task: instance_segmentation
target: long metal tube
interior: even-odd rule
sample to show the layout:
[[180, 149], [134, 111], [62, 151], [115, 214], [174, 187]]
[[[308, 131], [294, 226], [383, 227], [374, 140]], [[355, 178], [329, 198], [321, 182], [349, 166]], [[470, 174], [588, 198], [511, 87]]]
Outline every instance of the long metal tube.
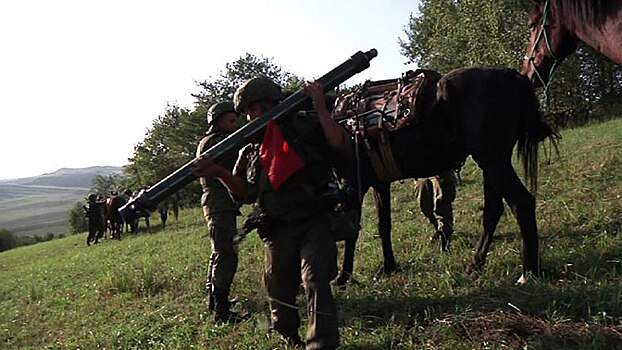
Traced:
[[[262, 132], [266, 127], [270, 119], [277, 120], [302, 107], [308, 98], [302, 88], [287, 98], [267, 113], [241, 128], [222, 141], [205, 151], [202, 155], [207, 155], [210, 159], [217, 161], [225, 154], [238, 150], [247, 143], [254, 136]], [[138, 211], [146, 209], [152, 210], [161, 202], [185, 186], [196, 178], [192, 173], [194, 159], [149, 188], [141, 192], [137, 197], [132, 199], [124, 206], [118, 210], [126, 220], [131, 220], [136, 217]], [[368, 68], [370, 60], [377, 56], [377, 52], [374, 48], [366, 52], [357, 52], [344, 62], [318, 79], [323, 86], [325, 92], [330, 91], [354, 75]]]

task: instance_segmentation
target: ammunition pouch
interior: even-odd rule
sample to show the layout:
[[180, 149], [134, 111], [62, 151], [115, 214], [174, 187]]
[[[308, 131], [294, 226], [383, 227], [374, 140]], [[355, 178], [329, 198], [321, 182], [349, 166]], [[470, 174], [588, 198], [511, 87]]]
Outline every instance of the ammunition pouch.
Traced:
[[270, 231], [270, 226], [271, 222], [266, 214], [256, 209], [254, 212], [248, 215], [244, 223], [242, 228], [245, 235], [256, 229], [258, 233], [260, 238], [265, 241], [267, 238]]
[[329, 218], [331, 232], [335, 241], [343, 241], [352, 240], [357, 238], [360, 230], [359, 217], [358, 211], [354, 208], [349, 210], [339, 210], [332, 212]]
[[335, 241], [356, 239], [360, 230], [360, 220], [356, 196], [356, 191], [346, 183], [342, 182], [334, 182], [329, 184], [329, 189], [319, 196], [319, 201], [323, 207], [329, 209], [329, 220], [330, 230]]

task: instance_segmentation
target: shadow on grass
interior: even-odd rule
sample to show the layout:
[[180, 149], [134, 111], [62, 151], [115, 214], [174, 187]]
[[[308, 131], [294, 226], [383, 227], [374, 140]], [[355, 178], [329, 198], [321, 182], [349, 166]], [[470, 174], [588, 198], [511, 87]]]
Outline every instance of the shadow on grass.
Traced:
[[[616, 286], [601, 287], [597, 286], [560, 289], [538, 282], [526, 287], [505, 286], [493, 287], [462, 295], [443, 297], [418, 297], [396, 293], [389, 296], [373, 293], [363, 296], [338, 299], [340, 320], [343, 329], [356, 329], [365, 333], [376, 333], [380, 330], [391, 328], [404, 329], [402, 337], [413, 338], [420, 342], [433, 343], [455, 342], [465, 344], [502, 343], [512, 348], [527, 344], [536, 349], [589, 348], [622, 348], [622, 325], [619, 318], [621, 309], [619, 299], [620, 288]], [[608, 301], [603, 305], [603, 300], [618, 295], [618, 301], [614, 306]], [[384, 348], [382, 338], [368, 348]], [[401, 339], [402, 342], [412, 342], [414, 339]], [[605, 316], [610, 313], [617, 317]], [[602, 316], [597, 320], [597, 314]]]

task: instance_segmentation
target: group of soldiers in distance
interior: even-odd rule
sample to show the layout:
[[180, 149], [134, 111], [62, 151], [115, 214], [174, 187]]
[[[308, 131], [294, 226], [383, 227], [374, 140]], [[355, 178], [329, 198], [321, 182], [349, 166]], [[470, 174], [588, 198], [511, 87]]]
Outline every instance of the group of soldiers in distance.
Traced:
[[[85, 216], [87, 220], [88, 231], [87, 244], [89, 247], [91, 243], [98, 244], [100, 239], [104, 238], [108, 231], [111, 238], [120, 240], [123, 229], [123, 224], [119, 225], [115, 217], [115, 213], [110, 210], [111, 203], [116, 197], [125, 202], [128, 200], [113, 191], [110, 196], [106, 197], [92, 193], [88, 195], [87, 202], [83, 207]], [[133, 194], [129, 190], [124, 193], [129, 198]], [[125, 223], [127, 232], [130, 223]]]
[[[277, 163], [266, 159], [265, 140], [257, 140], [240, 151], [215, 163], [201, 154], [237, 130], [240, 114], [246, 114], [250, 122], [275, 107], [283, 98], [281, 88], [270, 79], [261, 77], [247, 81], [236, 91], [234, 102], [222, 101], [210, 107], [207, 118], [210, 128], [198, 145], [194, 173], [200, 179], [203, 191], [201, 203], [210, 234], [211, 250], [207, 282], [208, 308], [213, 311], [216, 322], [238, 323], [247, 319], [249, 314], [230, 310], [237, 301], [230, 299], [231, 286], [238, 266], [237, 221], [241, 204], [251, 204], [267, 214], [271, 221], [263, 227], [258, 228], [259, 235], [266, 244], [266, 266], [265, 283], [269, 297], [273, 328], [291, 345], [311, 349], [335, 349], [339, 343], [334, 303], [329, 283], [336, 275], [336, 246], [329, 231], [326, 210], [317, 207], [315, 196], [302, 189], [309, 184], [325, 186], [331, 165], [330, 153], [348, 153], [349, 134], [332, 120], [325, 106], [322, 87], [317, 82], [306, 85], [305, 90], [312, 100], [317, 113], [312, 119], [296, 114], [290, 122], [279, 123], [280, 129], [266, 133], [285, 136], [284, 146], [289, 146], [287, 139], [309, 132], [304, 142], [291, 142], [291, 148], [302, 154], [302, 165], [280, 183], [273, 181], [273, 171], [285, 171], [271, 167]], [[456, 180], [452, 170], [431, 178], [415, 180], [415, 192], [423, 213], [435, 227], [435, 238], [449, 242], [453, 233], [452, 203], [455, 197]], [[113, 192], [108, 198], [91, 194], [84, 208], [89, 230], [87, 244], [97, 243], [109, 229], [112, 237], [119, 240], [124, 226], [118, 210], [127, 200]], [[294, 303], [302, 282], [308, 297], [309, 324], [306, 342], [298, 335], [299, 315]], [[134, 233], [137, 226], [135, 222], [129, 224]], [[143, 215], [149, 224], [148, 212]]]
[[[107, 231], [111, 238], [120, 240], [125, 227], [126, 232], [136, 233], [138, 229], [139, 217], [144, 218], [148, 232], [151, 233], [150, 220], [149, 222], [150, 213], [146, 210], [139, 213], [138, 217], [132, 222], [125, 222], [123, 218], [117, 210], [128, 202], [127, 201], [138, 193], [126, 190], [123, 195], [118, 195], [116, 191], [111, 192], [110, 196], [106, 197], [92, 193], [87, 197], [87, 203], [83, 206], [88, 228], [87, 245], [99, 243], [99, 240], [106, 237]], [[170, 203], [176, 219], [178, 215], [178, 208], [175, 195], [171, 200], [163, 201], [158, 207], [163, 229], [165, 228], [168, 216], [169, 204]]]

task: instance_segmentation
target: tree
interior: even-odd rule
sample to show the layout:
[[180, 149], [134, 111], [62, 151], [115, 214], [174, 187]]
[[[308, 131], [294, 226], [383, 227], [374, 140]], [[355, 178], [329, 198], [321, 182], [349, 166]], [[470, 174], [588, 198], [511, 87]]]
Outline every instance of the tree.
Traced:
[[123, 175], [119, 173], [111, 173], [113, 174], [103, 175], [99, 174], [95, 176], [92, 182], [92, 186], [90, 191], [96, 194], [100, 195], [104, 197], [109, 196], [113, 192], [120, 192], [120, 186]]
[[85, 214], [83, 207], [84, 203], [82, 202], [76, 202], [74, 206], [70, 211], [68, 215], [68, 230], [69, 234], [75, 234], [85, 232], [88, 230]]
[[[520, 0], [422, 0], [418, 15], [412, 16], [405, 31], [407, 38], [400, 41], [403, 55], [423, 68], [432, 69], [444, 73], [457, 68], [474, 65], [501, 65], [520, 70], [529, 42], [527, 23], [531, 2]], [[567, 58], [555, 73], [550, 95], [550, 104], [544, 104], [547, 117], [562, 126], [567, 124], [569, 120], [586, 120], [595, 116], [594, 111], [601, 109], [610, 112], [603, 105], [620, 107], [622, 84], [622, 71], [607, 59], [584, 45], [580, 45], [576, 53]]]
[[5, 229], [0, 229], [0, 252], [12, 249], [16, 247], [17, 245], [17, 240], [14, 234], [11, 232]]
[[[231, 100], [236, 88], [247, 79], [258, 76], [267, 76], [283, 86], [292, 89], [300, 87], [301, 79], [290, 73], [285, 71], [272, 60], [247, 53], [236, 61], [226, 64], [225, 69], [216, 80], [207, 80], [197, 83], [200, 89], [198, 93], [192, 95], [196, 98], [194, 110], [190, 110], [173, 105], [167, 105], [164, 115], [157, 117], [147, 131], [144, 139], [135, 146], [133, 156], [129, 159], [130, 164], [125, 167], [123, 171], [126, 176], [121, 182], [122, 187], [134, 190], [153, 185], [157, 182], [195, 157], [197, 145], [209, 127], [207, 123], [207, 111], [212, 104], [225, 100]], [[180, 191], [180, 204], [198, 204], [201, 191], [199, 183], [195, 182]]]

